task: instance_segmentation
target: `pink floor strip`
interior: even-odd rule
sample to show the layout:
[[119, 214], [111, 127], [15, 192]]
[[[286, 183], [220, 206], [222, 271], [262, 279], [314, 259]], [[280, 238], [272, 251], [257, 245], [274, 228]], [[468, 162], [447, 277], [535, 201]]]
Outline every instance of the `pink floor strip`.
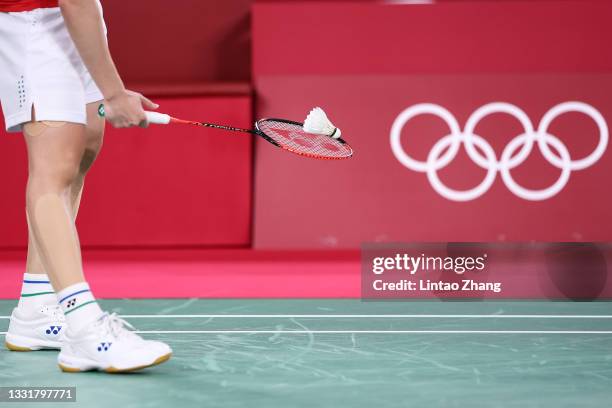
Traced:
[[[87, 280], [98, 298], [176, 298], [196, 297], [215, 298], [356, 298], [360, 296], [360, 268], [358, 252], [323, 252], [224, 250], [92, 250], [83, 252]], [[0, 253], [0, 298], [13, 299], [19, 296], [25, 256], [23, 252], [8, 251]]]

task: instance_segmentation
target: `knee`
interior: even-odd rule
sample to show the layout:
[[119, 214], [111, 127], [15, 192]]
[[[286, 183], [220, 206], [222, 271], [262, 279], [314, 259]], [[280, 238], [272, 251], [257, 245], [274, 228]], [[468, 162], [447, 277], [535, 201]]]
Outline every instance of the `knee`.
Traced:
[[38, 160], [30, 165], [29, 176], [29, 184], [34, 184], [40, 188], [50, 191], [55, 191], [59, 192], [64, 190], [70, 186], [77, 178], [79, 173], [81, 155], [76, 152], [67, 151], [62, 153], [61, 157], [55, 156], [53, 160]]
[[43, 190], [51, 192], [58, 192], [67, 188], [77, 179], [82, 158], [85, 147], [84, 129], [82, 125], [65, 122], [29, 122], [24, 125], [24, 134], [28, 148], [29, 168], [29, 186], [36, 186], [37, 190]]

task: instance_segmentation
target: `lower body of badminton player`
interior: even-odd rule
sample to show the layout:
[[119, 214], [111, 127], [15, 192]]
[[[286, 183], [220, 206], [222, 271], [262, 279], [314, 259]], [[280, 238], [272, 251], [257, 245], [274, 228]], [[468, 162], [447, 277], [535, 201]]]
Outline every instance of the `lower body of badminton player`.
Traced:
[[75, 226], [84, 180], [102, 145], [104, 122], [97, 114], [97, 106], [104, 100], [107, 118], [116, 128], [146, 124], [143, 106], [154, 110], [157, 106], [141, 95], [125, 89], [112, 61], [106, 42], [105, 29], [99, 0], [0, 0], [0, 95], [7, 131], [23, 131], [28, 151], [29, 171], [26, 196], [29, 237], [26, 272], [23, 280], [20, 300], [11, 317], [5, 345], [11, 350], [24, 351], [47, 349], [61, 349], [57, 360], [61, 369], [70, 372], [101, 370], [109, 372], [136, 370], [166, 361], [172, 352], [169, 346], [160, 342], [145, 340], [130, 330], [131, 326], [117, 316], [102, 311], [83, 275], [79, 240]]

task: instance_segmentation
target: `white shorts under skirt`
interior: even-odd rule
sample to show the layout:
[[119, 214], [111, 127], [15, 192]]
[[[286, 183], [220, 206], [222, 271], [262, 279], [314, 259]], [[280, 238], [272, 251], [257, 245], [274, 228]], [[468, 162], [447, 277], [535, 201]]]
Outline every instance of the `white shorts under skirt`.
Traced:
[[36, 120], [62, 121], [86, 124], [86, 104], [102, 100], [103, 96], [84, 65], [66, 28], [60, 9], [56, 7], [23, 12], [5, 13], [0, 12], [0, 98], [7, 131], [12, 132], [21, 131], [22, 124], [31, 121], [32, 106], [35, 108]]

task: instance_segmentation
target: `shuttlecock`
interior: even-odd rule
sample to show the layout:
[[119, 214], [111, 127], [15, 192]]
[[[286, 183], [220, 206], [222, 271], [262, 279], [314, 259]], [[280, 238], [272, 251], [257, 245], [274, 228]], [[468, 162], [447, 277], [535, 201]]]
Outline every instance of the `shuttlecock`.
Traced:
[[308, 133], [319, 134], [329, 136], [337, 139], [341, 137], [341, 132], [339, 128], [336, 128], [328, 118], [324, 111], [319, 107], [315, 107], [317, 108], [312, 109], [304, 122], [303, 127], [304, 131]]

